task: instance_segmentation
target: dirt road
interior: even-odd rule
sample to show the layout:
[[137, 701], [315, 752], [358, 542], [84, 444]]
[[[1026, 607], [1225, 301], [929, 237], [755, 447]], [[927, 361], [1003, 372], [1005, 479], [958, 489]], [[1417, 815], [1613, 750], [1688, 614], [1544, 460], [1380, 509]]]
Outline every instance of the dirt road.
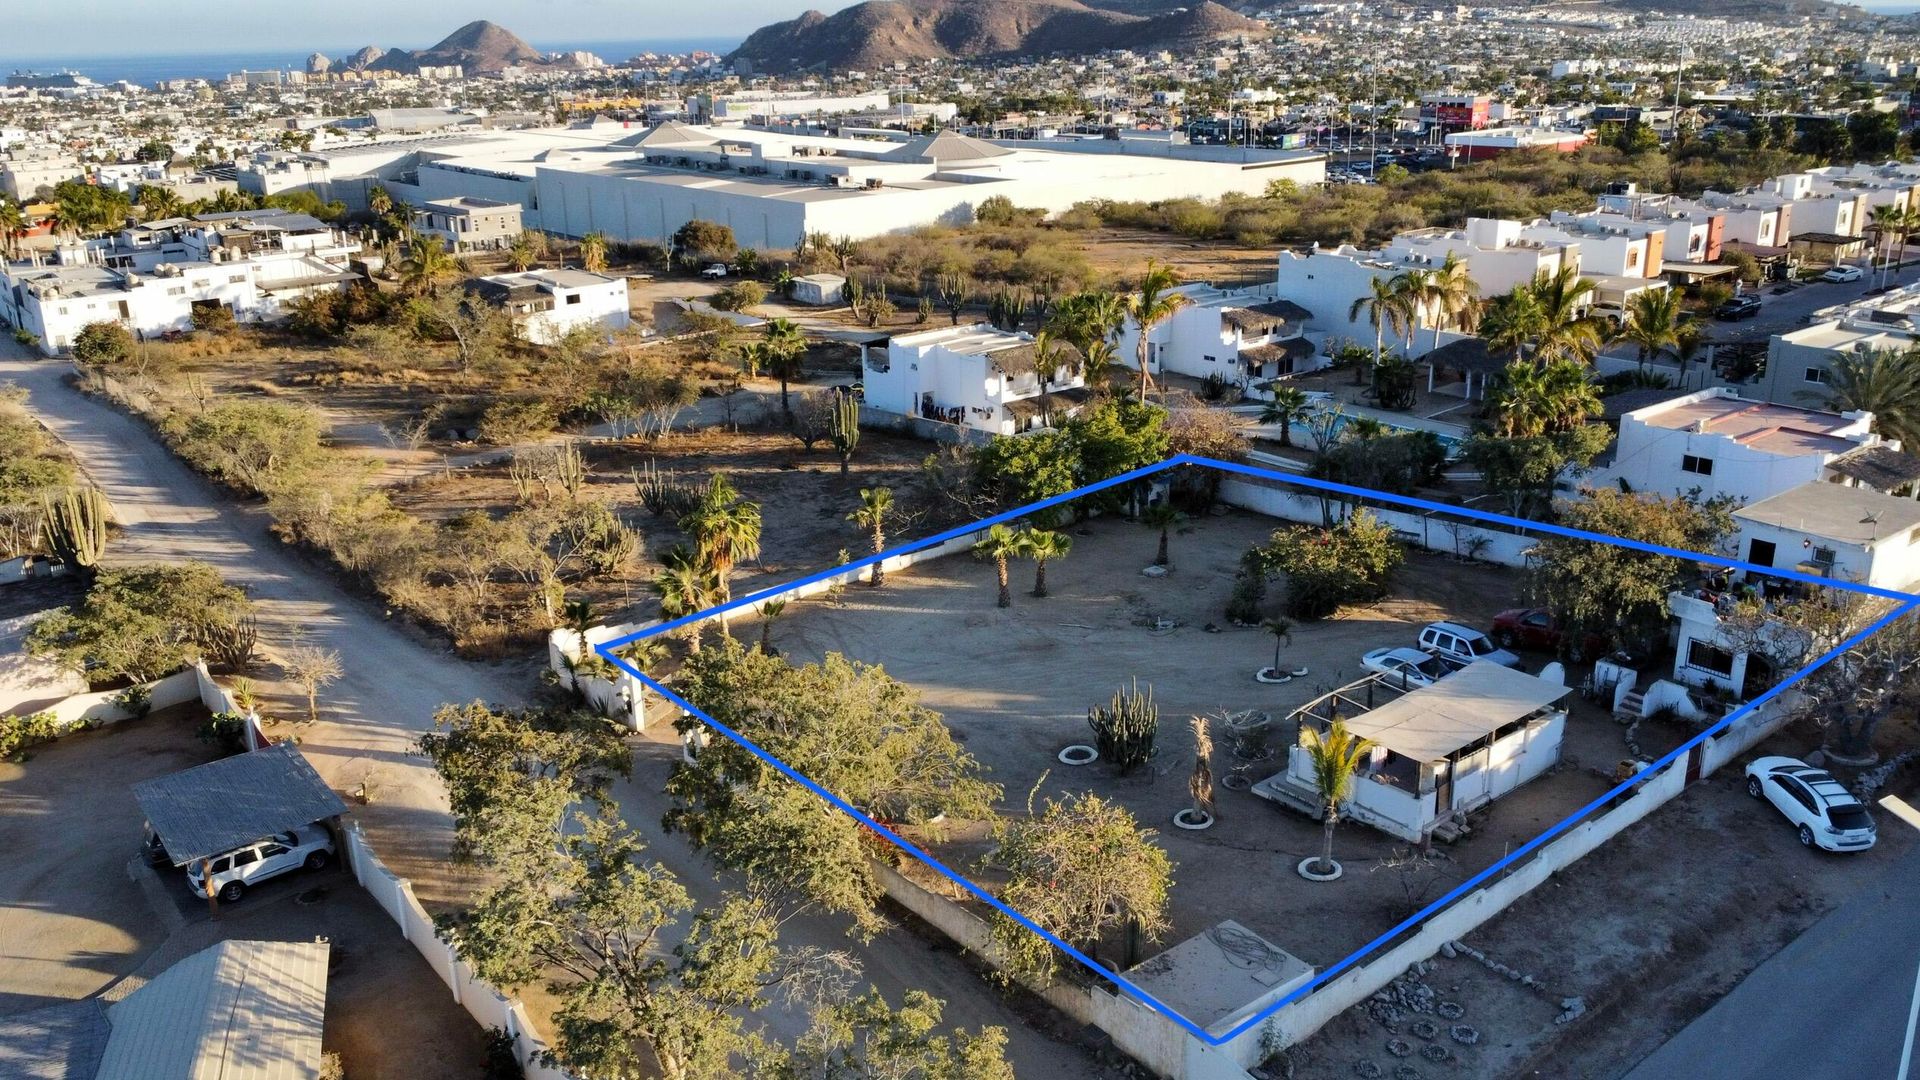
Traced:
[[[301, 731], [302, 749], [332, 786], [350, 792], [373, 773], [374, 802], [354, 812], [388, 865], [413, 880], [423, 903], [442, 905], [457, 898], [461, 886], [443, 860], [451, 836], [443, 787], [410, 746], [441, 703], [479, 698], [506, 703], [522, 701], [531, 687], [531, 665], [508, 667], [473, 664], [415, 640], [386, 621], [380, 608], [345, 595], [324, 571], [301, 562], [268, 534], [265, 514], [241, 509], [173, 457], [142, 423], [65, 385], [67, 363], [29, 359], [12, 341], [0, 341], [0, 379], [26, 389], [29, 409], [63, 440], [107, 495], [124, 530], [110, 555], [114, 562], [198, 559], [218, 567], [229, 581], [246, 586], [259, 607], [263, 639], [282, 646], [297, 637], [340, 652], [346, 675], [324, 692], [325, 720]], [[956, 954], [896, 932], [855, 953], [865, 962], [867, 979], [896, 1002], [915, 987], [948, 998], [947, 1021], [957, 1025], [995, 1024], [1008, 1028], [1010, 1058], [1021, 1076], [1068, 1078], [1100, 1076], [1100, 1069], [1080, 1048], [1054, 1040], [1023, 1023], [1020, 1015], [976, 977]], [[712, 893], [712, 871], [696, 856], [662, 839], [654, 853], [701, 895]], [[636, 765], [651, 794], [626, 793], [628, 817], [650, 837], [658, 834], [659, 785], [644, 763]], [[790, 939], [845, 947], [844, 927], [838, 920], [798, 918], [784, 932]], [[777, 1033], [805, 1026], [800, 1015], [770, 1009], [764, 1018]]]

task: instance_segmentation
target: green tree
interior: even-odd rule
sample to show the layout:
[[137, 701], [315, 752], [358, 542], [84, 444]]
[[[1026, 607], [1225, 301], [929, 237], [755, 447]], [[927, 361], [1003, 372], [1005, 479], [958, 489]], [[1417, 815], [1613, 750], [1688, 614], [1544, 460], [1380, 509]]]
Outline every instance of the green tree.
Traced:
[[74, 337], [69, 347], [73, 359], [80, 364], [105, 366], [124, 362], [132, 357], [135, 345], [131, 332], [118, 322], [101, 321], [85, 324]]
[[775, 318], [764, 325], [761, 357], [768, 374], [779, 381], [781, 389], [781, 401], [783, 412], [791, 419], [792, 413], [789, 397], [789, 383], [804, 376], [803, 363], [809, 345], [804, 333], [797, 324], [786, 318]]
[[1561, 433], [1519, 437], [1506, 437], [1478, 432], [1462, 447], [1462, 459], [1481, 473], [1486, 490], [1507, 500], [1506, 513], [1518, 518], [1543, 519], [1551, 510], [1555, 484], [1567, 469], [1586, 469], [1612, 441], [1611, 431], [1601, 424], [1585, 424]]
[[998, 590], [997, 607], [1008, 608], [1012, 604], [1009, 574], [1009, 561], [1022, 553], [1021, 535], [1002, 524], [995, 524], [988, 529], [984, 537], [972, 546], [971, 551], [976, 559], [993, 563], [996, 567]]
[[1002, 1028], [984, 1027], [975, 1035], [962, 1030], [948, 1036], [937, 1034], [943, 1013], [942, 1002], [920, 990], [910, 990], [899, 1008], [892, 1007], [877, 991], [815, 1007], [811, 1024], [790, 1053], [776, 1048], [757, 1064], [752, 1075], [768, 1080], [1012, 1080], [1014, 1071], [1005, 1058], [1006, 1033]]
[[731, 600], [730, 578], [738, 563], [758, 558], [761, 550], [762, 514], [758, 504], [742, 498], [724, 474], [716, 473], [711, 478], [707, 489], [697, 507], [679, 523], [681, 527], [693, 540], [695, 559], [703, 571], [711, 575], [716, 582], [721, 604]]
[[683, 265], [692, 266], [709, 263], [731, 263], [738, 249], [734, 233], [729, 226], [694, 218], [681, 226], [672, 237], [672, 246]]
[[531, 230], [522, 229], [509, 243], [508, 252], [509, 263], [515, 271], [525, 272], [537, 265], [541, 257], [542, 244], [540, 234]]
[[120, 679], [143, 682], [172, 673], [201, 655], [206, 637], [217, 628], [230, 625], [246, 617], [251, 608], [243, 592], [224, 583], [215, 569], [199, 562], [170, 565], [138, 565], [102, 570], [80, 604], [54, 612], [34, 624], [26, 640], [29, 654], [44, 657], [97, 683]]
[[[713, 573], [700, 565], [693, 553], [677, 544], [662, 556], [663, 568], [650, 583], [652, 590], [660, 597], [662, 616], [670, 621], [698, 613], [716, 605], [721, 599], [720, 587]], [[697, 654], [701, 651], [702, 626], [699, 621], [686, 624], [685, 631], [690, 651]]]
[[1077, 440], [1068, 432], [1048, 429], [1021, 436], [997, 436], [973, 453], [971, 465], [971, 485], [995, 505], [1004, 508], [1023, 505], [1064, 494], [1079, 486], [1078, 478], [1080, 465]]
[[[954, 823], [988, 818], [1000, 789], [983, 779], [986, 771], [953, 737], [938, 714], [920, 704], [917, 691], [888, 677], [882, 669], [832, 654], [817, 664], [797, 666], [727, 639], [689, 659], [676, 679], [676, 688], [702, 712], [851, 806], [896, 828], [923, 828], [943, 816]], [[809, 904], [852, 917], [864, 933], [879, 929], [881, 886], [873, 870], [877, 842], [857, 820], [835, 810], [732, 739], [713, 739], [687, 764], [676, 765], [666, 787], [676, 804], [664, 821], [724, 867], [744, 873], [755, 892], [787, 910]], [[704, 729], [702, 722], [689, 716], [679, 723], [683, 735]]]
[[249, 494], [268, 495], [305, 479], [326, 460], [322, 442], [326, 431], [322, 417], [315, 409], [273, 401], [222, 401], [190, 416], [170, 416], [163, 428], [177, 453], [194, 468], [223, 483]]
[[1158, 532], [1158, 545], [1154, 565], [1165, 566], [1169, 564], [1169, 536], [1172, 526], [1180, 520], [1181, 514], [1169, 502], [1163, 501], [1151, 505], [1142, 512], [1141, 519], [1144, 524]]
[[1315, 865], [1315, 873], [1332, 874], [1336, 866], [1332, 857], [1333, 838], [1341, 804], [1350, 799], [1354, 775], [1373, 748], [1370, 742], [1349, 732], [1343, 721], [1335, 719], [1324, 731], [1311, 725], [1301, 725], [1300, 740], [1309, 753], [1316, 792], [1320, 800], [1323, 820], [1323, 844], [1321, 854]]
[[[1089, 792], [1060, 801], [1049, 800], [1039, 814], [998, 823], [992, 864], [1008, 876], [999, 898], [1040, 928], [1097, 957], [1104, 936], [1123, 929], [1151, 942], [1170, 928], [1167, 912], [1174, 867], [1170, 858], [1124, 807]], [[1057, 969], [1059, 954], [1052, 944], [1006, 916], [995, 914], [990, 928], [1013, 976], [1035, 983], [1049, 983]]]
[[1537, 363], [1547, 364], [1560, 359], [1591, 365], [1605, 336], [1602, 320], [1584, 311], [1590, 306], [1595, 285], [1591, 280], [1581, 277], [1576, 267], [1564, 264], [1551, 274], [1542, 272], [1528, 288], [1534, 297], [1540, 314], [1539, 330], [1533, 341], [1533, 358]]
[[459, 262], [447, 251], [444, 241], [438, 237], [422, 235], [414, 238], [408, 248], [408, 256], [401, 266], [401, 279], [405, 287], [416, 296], [426, 296], [436, 293], [441, 280], [456, 272]]
[[1632, 344], [1636, 350], [1636, 357], [1643, 372], [1648, 360], [1659, 357], [1662, 353], [1676, 351], [1679, 345], [1680, 315], [1680, 296], [1677, 289], [1666, 288], [1637, 292], [1629, 302], [1627, 319], [1613, 335], [1614, 340]]
[[1488, 404], [1494, 436], [1503, 438], [1528, 438], [1571, 431], [1604, 411], [1587, 368], [1569, 360], [1555, 360], [1540, 366], [1519, 361], [1509, 364], [1495, 380]]
[[1107, 401], [1064, 423], [1062, 427], [1069, 437], [1077, 458], [1077, 486], [1089, 485], [1162, 462], [1168, 457], [1171, 441], [1166, 429], [1167, 411], [1159, 406], [1135, 399], [1118, 399]]
[[[1633, 646], [1663, 638], [1668, 623], [1667, 596], [1686, 582], [1692, 568], [1689, 560], [1605, 543], [1556, 535], [1541, 537], [1531, 580], [1536, 591], [1574, 634], [1592, 633]], [[1573, 529], [1686, 551], [1712, 553], [1733, 530], [1730, 499], [1650, 496], [1599, 488], [1584, 499], [1560, 507], [1560, 522]]]
[[1386, 592], [1392, 575], [1405, 557], [1390, 528], [1365, 508], [1357, 508], [1341, 524], [1328, 528], [1290, 527], [1274, 532], [1268, 544], [1252, 549], [1248, 558], [1263, 575], [1284, 574], [1288, 583], [1287, 610], [1294, 618], [1317, 619], [1328, 617], [1344, 604], [1380, 599]]

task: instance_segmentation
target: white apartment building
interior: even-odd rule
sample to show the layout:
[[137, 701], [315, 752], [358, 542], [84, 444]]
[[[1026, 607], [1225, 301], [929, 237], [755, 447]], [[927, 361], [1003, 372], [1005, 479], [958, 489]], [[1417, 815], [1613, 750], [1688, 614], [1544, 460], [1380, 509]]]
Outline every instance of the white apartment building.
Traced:
[[84, 171], [77, 158], [63, 151], [19, 149], [8, 153], [0, 162], [0, 192], [14, 202], [32, 201], [41, 188], [50, 189], [61, 182], [83, 178]]
[[1470, 218], [1462, 229], [1422, 229], [1399, 234], [1385, 244], [1380, 253], [1386, 260], [1412, 267], [1439, 266], [1450, 253], [1465, 262], [1483, 297], [1497, 296], [1533, 282], [1538, 276], [1556, 274], [1563, 266], [1584, 269], [1580, 244], [1560, 239], [1544, 240], [1526, 236], [1529, 224], [1505, 219]]
[[[1172, 289], [1189, 302], [1148, 333], [1150, 374], [1170, 373], [1203, 380], [1214, 376], [1252, 396], [1264, 396], [1266, 382], [1325, 367], [1331, 360], [1321, 348], [1325, 333], [1308, 335], [1307, 326], [1313, 314], [1297, 303], [1276, 297], [1273, 285], [1227, 291], [1197, 282]], [[1120, 364], [1138, 370], [1139, 325], [1130, 318], [1124, 324], [1116, 344], [1116, 357]]]
[[1761, 395], [1773, 402], [1818, 404], [1824, 397], [1831, 366], [1839, 357], [1865, 354], [1879, 350], [1903, 351], [1920, 343], [1920, 285], [1909, 285], [1875, 296], [1813, 312], [1808, 326], [1771, 337]]
[[1837, 414], [1743, 398], [1733, 388], [1713, 387], [1623, 414], [1612, 461], [1590, 473], [1583, 483], [1596, 488], [1623, 484], [1637, 492], [1677, 496], [1697, 489], [1704, 497], [1727, 496], [1753, 504], [1810, 482], [1851, 482], [1835, 465], [1868, 448], [1900, 449], [1871, 432], [1872, 413]]
[[45, 355], [59, 355], [87, 323], [117, 321], [142, 338], [191, 329], [194, 308], [213, 306], [229, 307], [238, 321], [259, 322], [278, 319], [287, 300], [319, 290], [339, 290], [358, 276], [347, 269], [350, 258], [361, 249], [357, 241], [308, 216], [271, 209], [148, 222], [103, 240], [62, 245], [50, 258], [0, 265], [0, 320], [37, 336]]
[[416, 232], [441, 239], [449, 251], [460, 253], [505, 248], [522, 230], [522, 208], [517, 204], [461, 195], [450, 199], [430, 201], [413, 212]]
[[[1043, 425], [1048, 417], [1058, 418], [1075, 412], [1091, 396], [1082, 376], [1056, 371], [1043, 390], [1036, 363], [1035, 339], [1028, 334], [1007, 332], [982, 323], [933, 330], [893, 337], [884, 353], [870, 352], [864, 370], [864, 401], [872, 409], [997, 435], [1017, 434]], [[1071, 351], [1072, 346], [1058, 342], [1056, 347]]]
[[512, 320], [517, 335], [535, 344], [553, 345], [576, 327], [595, 326], [610, 332], [627, 329], [631, 322], [627, 279], [572, 269], [555, 269], [493, 275], [479, 278], [470, 287], [475, 296], [504, 309]]

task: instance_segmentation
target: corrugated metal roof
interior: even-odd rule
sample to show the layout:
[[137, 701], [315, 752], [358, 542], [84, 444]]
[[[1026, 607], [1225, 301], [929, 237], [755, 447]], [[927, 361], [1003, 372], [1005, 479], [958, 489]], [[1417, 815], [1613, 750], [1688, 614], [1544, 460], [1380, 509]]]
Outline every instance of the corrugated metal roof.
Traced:
[[329, 945], [325, 942], [276, 942], [231, 940], [217, 944], [178, 963], [106, 1011], [112, 1030], [95, 1080], [316, 1080], [320, 1071]]
[[347, 812], [347, 808], [291, 743], [279, 744], [205, 764], [178, 773], [141, 782], [134, 787], [135, 798], [176, 866], [219, 854], [267, 836]]
[[1468, 745], [1563, 698], [1570, 692], [1567, 687], [1484, 660], [1477, 660], [1456, 673], [1346, 721], [1348, 730], [1406, 758], [1424, 762], [1441, 760]]

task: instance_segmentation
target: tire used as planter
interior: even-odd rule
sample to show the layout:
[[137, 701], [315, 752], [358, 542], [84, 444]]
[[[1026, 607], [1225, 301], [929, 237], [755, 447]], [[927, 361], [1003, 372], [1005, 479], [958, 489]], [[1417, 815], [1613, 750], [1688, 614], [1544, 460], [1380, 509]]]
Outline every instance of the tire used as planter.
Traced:
[[1191, 807], [1181, 809], [1174, 814], [1172, 820], [1176, 827], [1184, 830], [1195, 831], [1209, 829], [1217, 818], [1210, 815], [1202, 816], [1196, 816]]
[[1085, 744], [1073, 744], [1061, 750], [1057, 756], [1057, 760], [1064, 765], [1073, 766], [1082, 766], [1090, 764], [1098, 760], [1099, 755], [1096, 748]]
[[1264, 667], [1256, 671], [1254, 678], [1261, 684], [1282, 684], [1292, 681], [1293, 676], [1286, 672]]
[[1331, 873], [1320, 873], [1313, 868], [1320, 861], [1319, 856], [1309, 856], [1298, 864], [1297, 871], [1300, 876], [1310, 881], [1319, 882], [1331, 882], [1339, 879], [1343, 873], [1343, 868], [1337, 860], [1330, 860], [1332, 867]]

